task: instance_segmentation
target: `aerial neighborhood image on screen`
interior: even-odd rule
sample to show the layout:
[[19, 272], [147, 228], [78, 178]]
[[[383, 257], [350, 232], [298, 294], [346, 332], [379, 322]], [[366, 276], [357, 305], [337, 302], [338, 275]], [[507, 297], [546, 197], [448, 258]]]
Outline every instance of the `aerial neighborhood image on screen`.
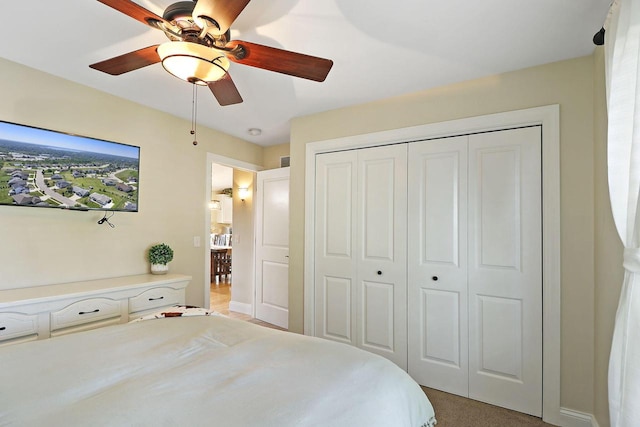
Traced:
[[140, 148], [135, 146], [0, 121], [0, 205], [10, 205], [87, 210], [138, 211], [139, 167]]

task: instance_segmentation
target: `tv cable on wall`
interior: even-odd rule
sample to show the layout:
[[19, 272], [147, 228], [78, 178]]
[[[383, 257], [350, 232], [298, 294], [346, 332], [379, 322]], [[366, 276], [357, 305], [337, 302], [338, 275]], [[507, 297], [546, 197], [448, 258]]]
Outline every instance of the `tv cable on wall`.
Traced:
[[107, 217], [107, 212], [105, 212], [104, 216], [96, 223], [99, 224], [107, 223], [111, 228], [115, 228], [115, 224], [112, 223], [108, 220], [111, 218], [115, 215], [115, 212], [110, 212], [112, 213], [108, 216]]

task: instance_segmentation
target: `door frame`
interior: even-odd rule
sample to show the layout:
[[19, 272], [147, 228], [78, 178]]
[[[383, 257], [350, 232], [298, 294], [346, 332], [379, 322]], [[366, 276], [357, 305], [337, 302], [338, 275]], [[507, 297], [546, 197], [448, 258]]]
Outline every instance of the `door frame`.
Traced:
[[[202, 287], [203, 306], [208, 309], [210, 306], [210, 287], [211, 257], [210, 252], [211, 248], [210, 241], [211, 211], [208, 207], [211, 198], [212, 184], [211, 180], [212, 172], [212, 164], [215, 163], [236, 169], [239, 169], [256, 173], [265, 169], [262, 166], [223, 156], [209, 152], [206, 153], [206, 166], [205, 191], [203, 208], [206, 210], [205, 216], [204, 231], [204, 251], [203, 251], [205, 271]], [[252, 285], [251, 293], [255, 299], [255, 276]], [[250, 310], [253, 312], [255, 305], [254, 299], [252, 299]]]
[[327, 152], [348, 150], [446, 137], [463, 134], [500, 130], [508, 128], [537, 125], [542, 125], [542, 199], [543, 209], [542, 216], [543, 238], [542, 254], [543, 268], [543, 420], [551, 424], [570, 425], [576, 423], [560, 405], [561, 322], [560, 197], [560, 137], [559, 104], [545, 106], [416, 126], [313, 142], [306, 144], [305, 185], [305, 250], [304, 273], [304, 334], [315, 335], [314, 324], [314, 273], [315, 176], [316, 172], [315, 161], [316, 154]]

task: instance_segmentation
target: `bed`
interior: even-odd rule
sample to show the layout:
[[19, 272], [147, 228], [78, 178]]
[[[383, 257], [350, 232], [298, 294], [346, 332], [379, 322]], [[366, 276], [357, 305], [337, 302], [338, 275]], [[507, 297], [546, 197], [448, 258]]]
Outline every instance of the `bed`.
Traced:
[[400, 368], [383, 358], [346, 345], [316, 338], [270, 329], [220, 315], [185, 315], [178, 317], [161, 317], [0, 348], [2, 379], [0, 383], [0, 425], [38, 426], [42, 425], [143, 426], [209, 425], [228, 426], [400, 426], [431, 427], [436, 424], [433, 409], [420, 387]]

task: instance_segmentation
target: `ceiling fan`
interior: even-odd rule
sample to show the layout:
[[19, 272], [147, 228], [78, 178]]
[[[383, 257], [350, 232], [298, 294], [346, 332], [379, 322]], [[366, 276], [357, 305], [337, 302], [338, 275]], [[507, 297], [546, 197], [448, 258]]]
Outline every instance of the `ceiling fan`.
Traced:
[[297, 77], [321, 82], [325, 80], [333, 64], [330, 60], [230, 38], [230, 27], [235, 20], [251, 0], [205, 0], [179, 1], [167, 7], [161, 17], [129, 0], [97, 0], [153, 28], [163, 31], [170, 41], [157, 45], [150, 46], [90, 65], [94, 69], [113, 75], [118, 75], [160, 62], [169, 73], [190, 83], [208, 86], [220, 105], [224, 106], [243, 102], [243, 100], [228, 72], [229, 64], [233, 62]]

